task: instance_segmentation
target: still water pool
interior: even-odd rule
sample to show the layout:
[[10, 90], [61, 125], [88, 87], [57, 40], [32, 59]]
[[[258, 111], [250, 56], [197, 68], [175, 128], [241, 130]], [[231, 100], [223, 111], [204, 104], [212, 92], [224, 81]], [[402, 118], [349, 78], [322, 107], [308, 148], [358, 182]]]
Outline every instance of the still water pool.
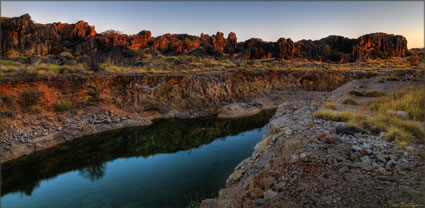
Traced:
[[255, 116], [237, 119], [219, 119], [215, 118], [201, 119], [157, 120], [151, 126], [123, 129], [90, 136], [82, 138], [2, 164], [1, 208], [93, 208], [100, 207], [104, 208], [177, 207], [186, 207], [191, 201], [198, 201], [207, 197], [214, 197], [220, 188], [224, 187], [227, 178], [241, 161], [252, 154], [255, 144], [261, 140], [268, 121], [274, 112], [270, 111], [264, 111]]

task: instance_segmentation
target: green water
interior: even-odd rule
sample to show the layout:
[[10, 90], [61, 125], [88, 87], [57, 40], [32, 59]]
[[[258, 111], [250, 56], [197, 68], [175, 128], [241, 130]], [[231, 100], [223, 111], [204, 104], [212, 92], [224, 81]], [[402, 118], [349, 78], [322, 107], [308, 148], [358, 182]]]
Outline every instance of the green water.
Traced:
[[255, 116], [238, 119], [222, 119], [212, 118], [208, 119], [158, 120], [148, 127], [128, 128], [77, 139], [65, 144], [2, 164], [1, 208], [95, 208], [100, 207], [105, 208], [174, 207], [185, 207], [192, 201], [198, 201], [207, 197], [214, 197], [220, 188], [223, 188], [227, 178], [233, 171], [234, 167], [247, 157], [251, 155], [255, 144], [261, 140], [268, 121], [274, 112], [270, 111], [264, 111]]

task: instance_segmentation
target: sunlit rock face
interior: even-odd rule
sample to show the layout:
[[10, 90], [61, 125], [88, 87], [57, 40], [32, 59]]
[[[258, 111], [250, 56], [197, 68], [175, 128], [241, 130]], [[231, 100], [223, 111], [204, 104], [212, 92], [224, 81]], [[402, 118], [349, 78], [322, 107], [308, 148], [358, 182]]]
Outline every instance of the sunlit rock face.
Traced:
[[398, 57], [402, 57], [406, 55], [407, 49], [407, 41], [405, 37], [398, 35], [391, 35], [383, 33], [376, 33], [364, 35], [358, 38], [358, 43], [353, 47], [352, 54], [353, 57], [356, 57], [356, 61], [357, 60], [372, 58], [377, 58]]
[[407, 40], [403, 36], [381, 33], [375, 33], [364, 35], [356, 39], [352, 39], [340, 36], [330, 36], [317, 40], [301, 40], [294, 43], [291, 39], [281, 38], [275, 42], [268, 42], [258, 38], [252, 38], [238, 44], [236, 34], [231, 32], [226, 36], [221, 32], [211, 35], [203, 34], [196, 36], [185, 34], [165, 34], [153, 38], [151, 32], [145, 30], [133, 35], [122, 34], [115, 31], [108, 31], [101, 33], [96, 33], [95, 27], [82, 20], [74, 24], [61, 23], [43, 24], [34, 23], [29, 14], [13, 18], [1, 17], [2, 35], [2, 56], [7, 57], [13, 57], [27, 55], [56, 55], [66, 49], [72, 51], [74, 57], [99, 52], [107, 54], [116, 51], [112, 48], [120, 48], [121, 56], [135, 56], [139, 53], [158, 53], [168, 55], [176, 55], [185, 54], [205, 56], [219, 56], [234, 57], [242, 59], [263, 59], [276, 58], [288, 60], [293, 59], [302, 59], [337, 62], [341, 63], [346, 62], [362, 61], [368, 59], [395, 57], [402, 57], [406, 55], [407, 49]]

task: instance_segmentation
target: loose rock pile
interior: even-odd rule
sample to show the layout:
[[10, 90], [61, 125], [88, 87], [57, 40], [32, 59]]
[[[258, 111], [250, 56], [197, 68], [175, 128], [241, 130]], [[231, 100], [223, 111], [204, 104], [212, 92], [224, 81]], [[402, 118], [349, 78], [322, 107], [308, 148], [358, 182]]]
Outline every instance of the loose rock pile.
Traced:
[[425, 206], [425, 183], [423, 179], [425, 175], [424, 159], [420, 153], [423, 149], [424, 145], [418, 145], [410, 148], [408, 152], [401, 149], [395, 144], [384, 139], [385, 134], [371, 135], [354, 131], [340, 122], [328, 121], [315, 119], [313, 123], [308, 107], [302, 101], [286, 102], [280, 106], [272, 119], [262, 141], [256, 145], [253, 155], [237, 166], [234, 172], [227, 181], [226, 188], [221, 190], [217, 199], [207, 199], [202, 202], [201, 207], [382, 207], [399, 206], [410, 203], [421, 206]]

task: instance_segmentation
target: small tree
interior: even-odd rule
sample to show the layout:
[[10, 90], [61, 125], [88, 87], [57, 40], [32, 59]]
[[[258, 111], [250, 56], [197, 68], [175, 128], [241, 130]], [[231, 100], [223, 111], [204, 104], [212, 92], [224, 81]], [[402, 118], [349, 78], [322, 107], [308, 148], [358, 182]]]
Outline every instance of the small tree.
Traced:
[[20, 95], [20, 101], [21, 105], [25, 107], [29, 107], [35, 105], [39, 102], [42, 92], [34, 88], [35, 89], [31, 89], [23, 91]]
[[[324, 103], [325, 99], [321, 98], [316, 98], [309, 93], [308, 92], [308, 91], [312, 91], [309, 86], [311, 86], [312, 82], [311, 80], [300, 78], [295, 78], [295, 82], [291, 84], [289, 84], [287, 88], [288, 92], [304, 92], [306, 93], [301, 93], [297, 95], [299, 100], [301, 101], [303, 105], [307, 107], [307, 111], [311, 119], [312, 128], [315, 124], [314, 112]], [[313, 131], [314, 133], [314, 128]]]
[[94, 52], [89, 55], [88, 65], [90, 69], [91, 70], [96, 73], [100, 71], [101, 69], [101, 63], [103, 63], [104, 59], [103, 55], [99, 53]]

